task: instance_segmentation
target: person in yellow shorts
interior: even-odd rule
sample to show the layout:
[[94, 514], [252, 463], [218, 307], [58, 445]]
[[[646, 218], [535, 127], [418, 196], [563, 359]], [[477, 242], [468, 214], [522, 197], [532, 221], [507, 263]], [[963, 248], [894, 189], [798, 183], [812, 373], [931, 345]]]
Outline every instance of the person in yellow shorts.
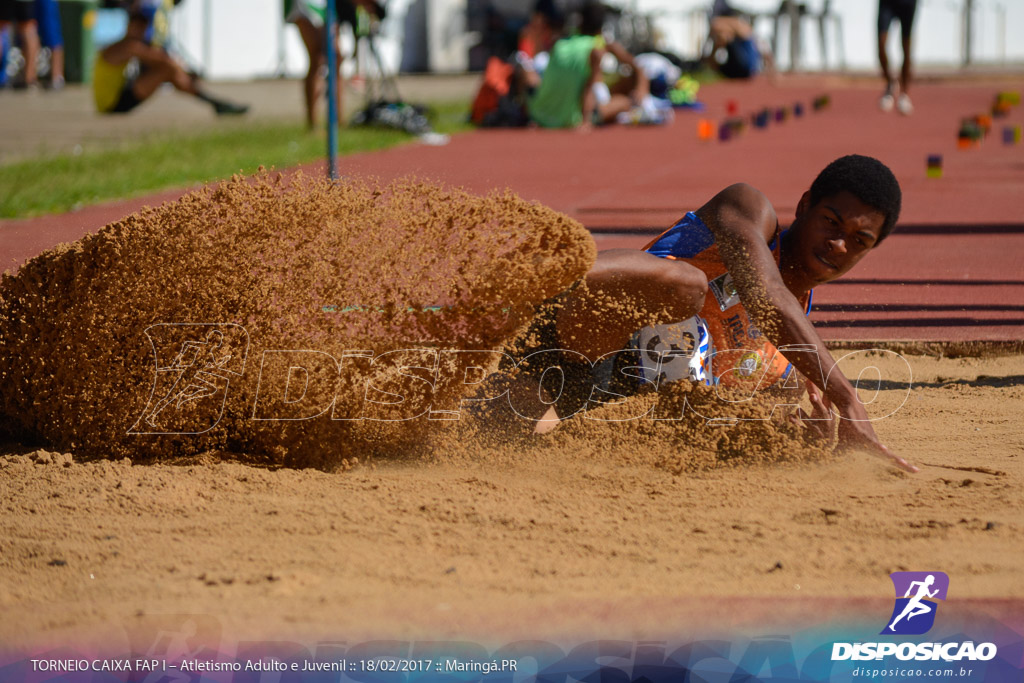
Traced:
[[[198, 77], [190, 73], [163, 49], [146, 43], [145, 36], [148, 26], [148, 18], [142, 13], [134, 12], [129, 15], [128, 27], [125, 37], [101, 50], [95, 64], [93, 78], [93, 91], [96, 108], [101, 113], [127, 113], [153, 95], [163, 83], [171, 83], [177, 90], [194, 96], [211, 105], [218, 115], [242, 114], [249, 110], [247, 106], [212, 97], [201, 88]], [[130, 75], [130, 67], [133, 63], [138, 65], [138, 75]]]

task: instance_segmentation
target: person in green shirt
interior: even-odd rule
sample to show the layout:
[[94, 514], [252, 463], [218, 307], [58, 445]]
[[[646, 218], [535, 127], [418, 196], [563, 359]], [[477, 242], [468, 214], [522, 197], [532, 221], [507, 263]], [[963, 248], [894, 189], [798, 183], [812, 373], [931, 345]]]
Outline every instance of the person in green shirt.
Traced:
[[[545, 128], [578, 128], [587, 129], [594, 124], [613, 122], [620, 113], [627, 112], [640, 103], [649, 90], [647, 79], [628, 51], [616, 42], [606, 42], [601, 35], [605, 17], [605, 6], [599, 2], [589, 1], [581, 9], [580, 34], [558, 40], [551, 50], [549, 63], [534, 93], [527, 102], [530, 120]], [[631, 68], [632, 73], [615, 84], [610, 91], [602, 80], [601, 61], [605, 53], [611, 53], [619, 62]]]

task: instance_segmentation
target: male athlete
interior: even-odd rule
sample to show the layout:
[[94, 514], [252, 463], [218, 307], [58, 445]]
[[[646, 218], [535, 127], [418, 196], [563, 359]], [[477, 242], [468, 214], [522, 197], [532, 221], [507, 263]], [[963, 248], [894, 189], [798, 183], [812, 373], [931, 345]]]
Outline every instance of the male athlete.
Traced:
[[[775, 209], [761, 192], [745, 183], [729, 186], [696, 211], [688, 214], [643, 250], [611, 250], [599, 253], [595, 264], [585, 277], [586, 287], [576, 287], [561, 296], [562, 305], [554, 317], [555, 342], [565, 351], [581, 354], [592, 360], [636, 343], [635, 321], [607, 315], [599, 302], [611, 299], [634, 302], [646, 319], [661, 318], [660, 322], [696, 321], [709, 332], [716, 350], [712, 370], [717, 381], [727, 384], [742, 375], [761, 377], [760, 387], [787, 376], [790, 362], [807, 381], [809, 397], [819, 413], [827, 416], [832, 405], [840, 416], [839, 445], [859, 447], [886, 458], [909, 472], [918, 469], [890, 452], [877, 438], [852, 385], [842, 373], [806, 315], [812, 287], [838, 278], [850, 270], [893, 230], [901, 208], [901, 188], [887, 166], [869, 156], [849, 155], [828, 164], [799, 201], [791, 228], [781, 232]], [[776, 347], [795, 345], [814, 351], [779, 355]], [[552, 414], [544, 420], [550, 428]]]

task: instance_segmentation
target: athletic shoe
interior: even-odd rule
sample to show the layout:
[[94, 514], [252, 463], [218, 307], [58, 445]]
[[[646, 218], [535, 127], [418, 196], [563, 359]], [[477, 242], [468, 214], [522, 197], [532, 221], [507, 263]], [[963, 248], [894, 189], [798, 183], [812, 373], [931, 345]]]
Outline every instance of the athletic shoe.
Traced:
[[215, 112], [219, 115], [236, 115], [245, 114], [249, 109], [249, 105], [245, 105], [228, 102], [216, 102], [214, 105]]
[[886, 91], [880, 99], [879, 102], [879, 108], [884, 112], [891, 112], [895, 104], [895, 99], [893, 95], [890, 91]]
[[913, 106], [908, 94], [902, 93], [898, 98], [896, 104], [898, 110], [902, 115], [907, 116], [913, 112]]

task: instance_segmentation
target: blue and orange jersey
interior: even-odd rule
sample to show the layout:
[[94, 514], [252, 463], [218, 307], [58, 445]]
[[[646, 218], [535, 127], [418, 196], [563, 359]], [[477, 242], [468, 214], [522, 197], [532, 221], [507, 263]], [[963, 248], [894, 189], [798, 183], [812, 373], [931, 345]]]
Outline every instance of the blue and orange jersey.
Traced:
[[[726, 385], [755, 381], [759, 387], [767, 387], [788, 376], [792, 370], [790, 363], [762, 334], [752, 322], [738, 295], [730, 275], [721, 259], [714, 236], [710, 230], [696, 214], [689, 212], [674, 225], [643, 248], [647, 252], [660, 257], [684, 261], [701, 269], [707, 277], [709, 294], [699, 315], [705, 320], [714, 346], [712, 366], [716, 381]], [[769, 246], [778, 265], [780, 254], [781, 236], [778, 230]], [[809, 314], [811, 307], [811, 292], [802, 303]]]

